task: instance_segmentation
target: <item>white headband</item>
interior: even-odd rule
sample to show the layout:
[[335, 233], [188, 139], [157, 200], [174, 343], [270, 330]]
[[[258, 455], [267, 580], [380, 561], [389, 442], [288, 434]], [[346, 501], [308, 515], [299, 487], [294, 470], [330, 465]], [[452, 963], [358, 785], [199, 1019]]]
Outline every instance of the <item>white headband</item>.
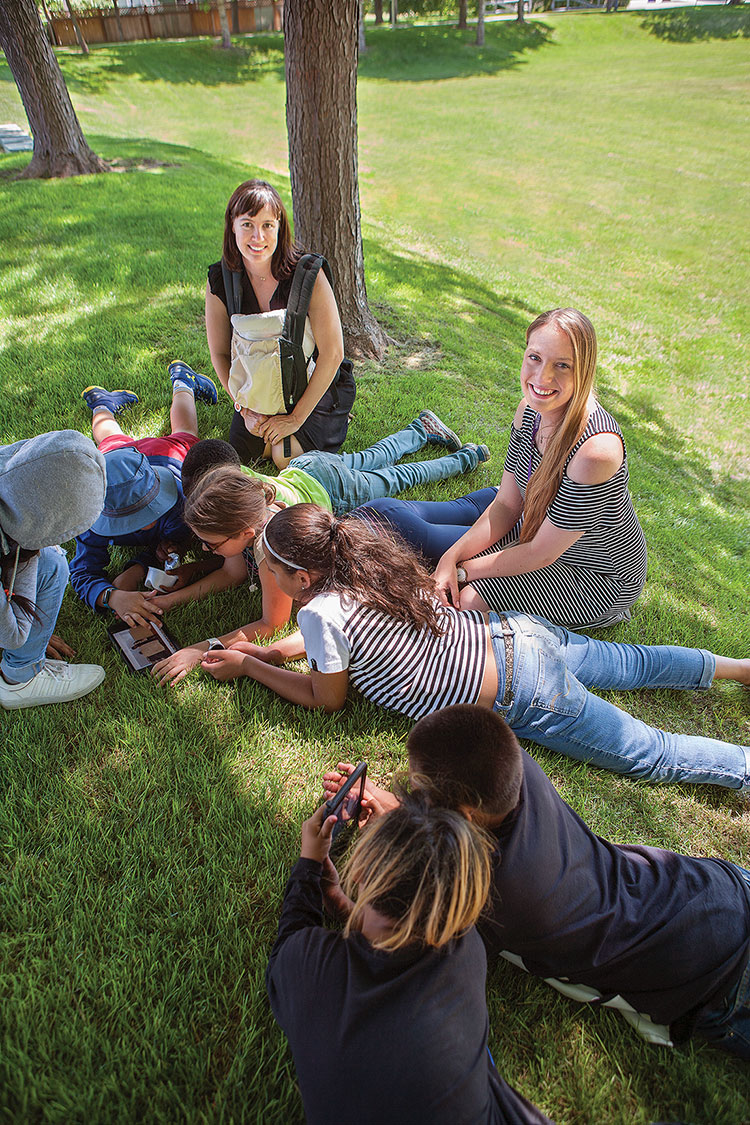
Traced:
[[265, 528], [262, 535], [262, 544], [265, 550], [269, 551], [274, 558], [291, 569], [299, 571], [302, 570], [306, 570], [306, 568], [294, 563], [280, 555], [268, 544]]

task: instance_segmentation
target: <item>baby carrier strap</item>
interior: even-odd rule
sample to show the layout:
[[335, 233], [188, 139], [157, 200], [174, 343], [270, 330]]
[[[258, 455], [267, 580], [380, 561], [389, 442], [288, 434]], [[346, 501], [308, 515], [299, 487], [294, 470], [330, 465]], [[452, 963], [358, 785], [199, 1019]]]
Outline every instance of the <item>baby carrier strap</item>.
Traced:
[[303, 255], [298, 261], [293, 278], [288, 300], [283, 331], [283, 336], [298, 346], [302, 345], [306, 320], [313, 290], [318, 273], [322, 267], [332, 287], [332, 276], [330, 268], [324, 257], [319, 254], [308, 253]]
[[231, 321], [232, 315], [242, 312], [242, 270], [230, 270], [222, 257], [221, 263], [222, 275], [224, 285], [227, 309], [228, 315]]

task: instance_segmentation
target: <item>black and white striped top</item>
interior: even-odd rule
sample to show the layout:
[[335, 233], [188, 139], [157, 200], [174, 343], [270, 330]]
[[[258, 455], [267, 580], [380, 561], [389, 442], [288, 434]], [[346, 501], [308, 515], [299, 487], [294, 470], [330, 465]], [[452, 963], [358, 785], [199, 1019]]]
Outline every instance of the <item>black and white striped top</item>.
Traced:
[[[609, 481], [591, 485], [575, 482], [564, 472], [560, 487], [546, 514], [554, 525], [564, 530], [581, 530], [585, 533], [550, 566], [527, 574], [474, 580], [471, 584], [493, 610], [520, 609], [566, 625], [600, 624], [630, 607], [639, 595], [646, 578], [647, 558], [646, 543], [629, 494], [626, 452], [621, 467]], [[539, 468], [542, 457], [533, 440], [534, 409], [526, 406], [520, 430], [511, 425], [511, 436], [504, 469], [513, 474], [521, 494], [525, 497], [529, 476]], [[625, 442], [615, 419], [597, 403], [579, 440], [566, 458], [565, 469], [585, 441], [599, 433], [612, 432]], [[490, 554], [518, 543], [524, 516], [504, 538], [481, 554]]]
[[487, 646], [485, 620], [480, 612], [458, 612], [450, 607], [439, 606], [439, 615], [446, 631], [437, 638], [426, 629], [418, 630], [376, 610], [363, 607], [336, 593], [325, 593], [316, 596], [298, 612], [297, 621], [303, 636], [307, 658], [312, 669], [324, 673], [334, 673], [348, 669], [352, 683], [371, 701], [416, 719], [451, 704], [477, 702], [482, 684]]

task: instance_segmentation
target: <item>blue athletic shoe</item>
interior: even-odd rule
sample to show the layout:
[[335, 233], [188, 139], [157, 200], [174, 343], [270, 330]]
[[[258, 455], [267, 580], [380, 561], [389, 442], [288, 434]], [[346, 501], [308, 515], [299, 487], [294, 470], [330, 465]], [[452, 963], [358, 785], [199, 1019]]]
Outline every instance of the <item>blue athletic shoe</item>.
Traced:
[[472, 450], [476, 453], [479, 463], [485, 463], [489, 461], [491, 457], [491, 453], [489, 448], [486, 444], [466, 443], [461, 448]]
[[218, 399], [217, 390], [213, 381], [208, 377], [195, 371], [182, 361], [173, 361], [168, 368], [170, 378], [173, 384], [177, 379], [192, 388], [195, 398], [205, 401], [212, 405], [216, 404]]
[[100, 386], [90, 386], [83, 391], [81, 396], [92, 412], [98, 407], [104, 407], [114, 415], [127, 408], [139, 402], [138, 396], [133, 392], [128, 390], [119, 390], [109, 391]]

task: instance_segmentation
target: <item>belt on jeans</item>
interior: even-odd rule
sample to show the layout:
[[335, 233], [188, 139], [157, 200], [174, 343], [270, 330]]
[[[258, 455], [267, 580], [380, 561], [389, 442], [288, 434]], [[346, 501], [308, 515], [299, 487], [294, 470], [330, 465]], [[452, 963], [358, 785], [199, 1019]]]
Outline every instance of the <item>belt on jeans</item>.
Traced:
[[502, 613], [498, 613], [498, 618], [501, 624], [503, 634], [505, 650], [505, 689], [503, 698], [501, 702], [501, 706], [506, 707], [510, 706], [514, 698], [512, 688], [513, 666], [514, 657], [513, 640], [513, 632], [509, 624], [507, 617]]

